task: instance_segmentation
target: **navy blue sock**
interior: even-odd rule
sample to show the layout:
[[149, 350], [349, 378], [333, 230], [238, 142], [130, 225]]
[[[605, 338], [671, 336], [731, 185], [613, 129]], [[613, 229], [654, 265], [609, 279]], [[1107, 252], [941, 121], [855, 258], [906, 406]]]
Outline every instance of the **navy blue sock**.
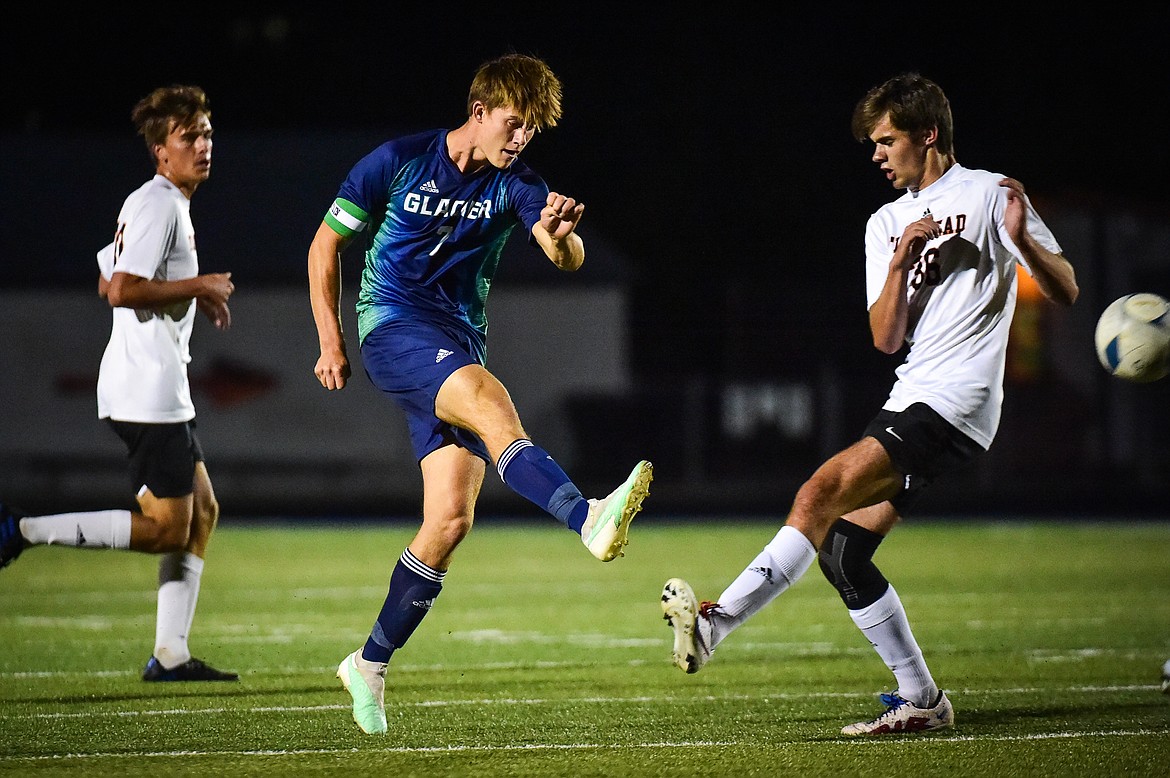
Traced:
[[438, 571], [419, 561], [408, 549], [403, 552], [391, 576], [388, 594], [373, 629], [362, 650], [362, 657], [368, 661], [388, 662], [395, 649], [402, 647], [424, 618], [441, 590], [446, 571]]
[[501, 455], [497, 463], [497, 470], [503, 482], [516, 492], [556, 517], [570, 529], [579, 533], [587, 515], [588, 504], [577, 487], [548, 453], [527, 439], [522, 438], [513, 442]]

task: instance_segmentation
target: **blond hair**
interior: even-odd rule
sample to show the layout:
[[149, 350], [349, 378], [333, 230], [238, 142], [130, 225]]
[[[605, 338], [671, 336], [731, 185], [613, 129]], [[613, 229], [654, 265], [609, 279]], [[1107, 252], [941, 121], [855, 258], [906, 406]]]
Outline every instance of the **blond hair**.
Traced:
[[475, 102], [481, 102], [490, 110], [502, 107], [509, 107], [515, 110], [524, 122], [537, 130], [554, 127], [561, 116], [562, 84], [544, 61], [533, 56], [511, 53], [481, 64], [471, 84], [467, 105], [469, 117]]

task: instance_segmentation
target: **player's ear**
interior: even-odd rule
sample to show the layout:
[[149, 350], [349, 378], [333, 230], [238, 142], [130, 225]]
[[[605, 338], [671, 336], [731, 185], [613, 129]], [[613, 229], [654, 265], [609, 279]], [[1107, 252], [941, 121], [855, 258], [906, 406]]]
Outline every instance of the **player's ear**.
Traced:
[[486, 114], [487, 110], [486, 105], [480, 101], [475, 101], [472, 106], [471, 117], [478, 122], [482, 122]]
[[929, 129], [922, 132], [922, 144], [929, 147], [935, 145], [939, 136], [938, 127], [932, 127]]

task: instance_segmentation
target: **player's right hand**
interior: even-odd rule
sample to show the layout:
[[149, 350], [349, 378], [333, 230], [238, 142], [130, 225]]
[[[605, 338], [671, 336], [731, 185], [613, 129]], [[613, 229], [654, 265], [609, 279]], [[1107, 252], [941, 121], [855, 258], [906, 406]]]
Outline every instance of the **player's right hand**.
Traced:
[[922, 218], [907, 225], [900, 240], [894, 256], [894, 262], [903, 268], [912, 266], [918, 260], [928, 241], [938, 237], [942, 234], [942, 225], [928, 212]]
[[323, 350], [316, 364], [314, 372], [322, 386], [329, 390], [339, 390], [344, 388], [351, 373], [349, 362], [345, 350]]

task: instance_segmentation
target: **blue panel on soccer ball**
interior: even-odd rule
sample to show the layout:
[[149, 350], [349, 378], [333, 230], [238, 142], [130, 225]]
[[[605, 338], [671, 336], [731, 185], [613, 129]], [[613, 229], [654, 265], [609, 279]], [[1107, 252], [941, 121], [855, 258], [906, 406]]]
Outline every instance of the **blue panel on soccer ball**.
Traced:
[[1121, 361], [1121, 355], [1119, 351], [1119, 338], [1114, 337], [1108, 344], [1105, 350], [1105, 355], [1111, 370], [1116, 370]]

